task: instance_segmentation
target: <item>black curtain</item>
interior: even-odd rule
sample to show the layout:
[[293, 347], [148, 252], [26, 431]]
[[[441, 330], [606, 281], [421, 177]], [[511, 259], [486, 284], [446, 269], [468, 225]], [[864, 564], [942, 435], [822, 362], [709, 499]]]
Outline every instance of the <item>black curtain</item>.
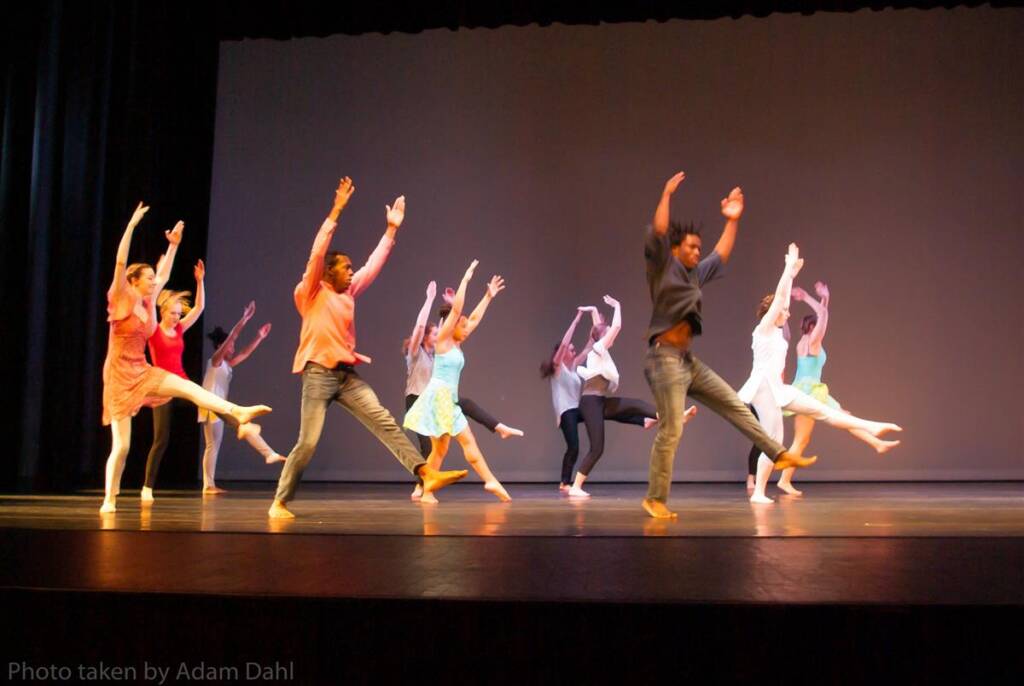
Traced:
[[[103, 464], [110, 445], [110, 430], [101, 426], [102, 364], [106, 350], [105, 295], [119, 238], [135, 204], [142, 199], [153, 207], [135, 234], [130, 260], [155, 262], [166, 246], [163, 234], [179, 217], [186, 222], [185, 236], [170, 286], [194, 291], [191, 265], [205, 252], [212, 154], [218, 42], [208, 22], [187, 3], [140, 1], [74, 3], [51, 0], [15, 11], [5, 30], [0, 165], [0, 226], [5, 322], [3, 377], [8, 409], [4, 423], [7, 449], [0, 461], [0, 485], [4, 490], [57, 491], [102, 484]], [[194, 415], [178, 424], [162, 470], [162, 484], [195, 482], [198, 459], [198, 431]], [[133, 425], [132, 450], [123, 483], [127, 489], [137, 487], [151, 434], [150, 413], [144, 409]], [[200, 373], [201, 323], [186, 336], [186, 369], [194, 380]]]

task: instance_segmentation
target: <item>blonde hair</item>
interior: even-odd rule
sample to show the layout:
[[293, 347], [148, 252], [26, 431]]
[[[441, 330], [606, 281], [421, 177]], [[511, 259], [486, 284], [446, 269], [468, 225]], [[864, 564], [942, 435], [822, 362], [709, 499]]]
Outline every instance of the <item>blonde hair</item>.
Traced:
[[157, 298], [157, 306], [162, 316], [165, 310], [176, 303], [180, 303], [182, 307], [182, 316], [186, 315], [191, 309], [191, 304], [189, 300], [192, 294], [190, 291], [174, 291], [162, 290]]
[[146, 269], [153, 270], [153, 267], [147, 263], [132, 263], [127, 266], [125, 274], [126, 280], [130, 282], [141, 278], [142, 272]]

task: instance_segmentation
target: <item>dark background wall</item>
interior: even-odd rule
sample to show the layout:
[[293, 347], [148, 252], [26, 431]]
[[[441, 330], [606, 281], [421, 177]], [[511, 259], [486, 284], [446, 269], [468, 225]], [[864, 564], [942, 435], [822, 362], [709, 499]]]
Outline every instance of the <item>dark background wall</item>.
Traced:
[[[597, 303], [605, 292], [622, 299], [626, 324], [614, 351], [623, 379], [621, 394], [650, 398], [642, 376], [643, 332], [650, 309], [643, 277], [642, 236], [665, 179], [680, 168], [689, 174], [673, 205], [674, 216], [702, 220], [708, 250], [722, 230], [717, 201], [734, 185], [743, 185], [748, 205], [728, 277], [705, 290], [706, 332], [697, 353], [737, 387], [750, 369], [749, 337], [757, 300], [777, 282], [787, 241], [798, 241], [807, 260], [800, 284], [826, 279], [834, 292], [825, 377], [837, 399], [857, 414], [902, 423], [904, 445], [882, 459], [847, 434], [819, 426], [812, 443], [824, 459], [805, 479], [909, 479], [1022, 478], [1024, 467], [1016, 450], [1023, 427], [1015, 399], [1022, 376], [1019, 349], [1022, 309], [1016, 277], [1022, 251], [1020, 181], [1024, 11], [983, 8], [868, 12], [595, 26], [538, 26], [221, 44], [208, 258], [210, 302], [203, 326], [231, 326], [250, 297], [259, 303], [255, 324], [273, 321], [272, 337], [234, 376], [233, 399], [274, 404], [263, 435], [284, 453], [297, 435], [300, 382], [289, 372], [300, 325], [290, 297], [339, 176], [352, 175], [358, 187], [333, 244], [361, 263], [384, 230], [384, 205], [403, 192], [410, 205], [396, 248], [380, 279], [358, 302], [359, 349], [375, 358], [362, 372], [386, 404], [400, 416], [405, 373], [398, 347], [410, 329], [429, 278], [454, 286], [471, 258], [481, 259], [472, 303], [491, 273], [502, 273], [509, 283], [467, 348], [462, 391], [528, 434], [522, 441], [481, 437], [487, 457], [503, 480], [553, 480], [562, 451], [546, 385], [535, 372], [581, 303]], [[395, 460], [341, 409], [333, 410], [307, 479], [402, 479]], [[742, 476], [747, 444], [719, 418], [706, 411], [687, 429], [677, 461], [677, 478], [724, 480]], [[593, 478], [644, 480], [652, 433], [610, 424], [606, 454]], [[219, 473], [224, 478], [270, 478], [274, 475], [244, 446], [225, 441]]]

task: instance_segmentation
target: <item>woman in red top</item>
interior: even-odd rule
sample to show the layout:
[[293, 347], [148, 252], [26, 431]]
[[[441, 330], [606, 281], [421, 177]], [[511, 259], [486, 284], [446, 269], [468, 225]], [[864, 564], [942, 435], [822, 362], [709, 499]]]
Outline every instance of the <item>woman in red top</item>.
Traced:
[[166, 235], [169, 242], [168, 251], [159, 263], [159, 274], [148, 264], [126, 264], [133, 231], [149, 209], [140, 202], [128, 224], [117, 251], [113, 279], [107, 294], [110, 331], [108, 349], [103, 370], [103, 424], [112, 426], [112, 449], [106, 464], [105, 497], [100, 513], [116, 512], [115, 502], [131, 438], [131, 418], [144, 406], [152, 407], [165, 403], [172, 397], [184, 398], [203, 408], [232, 415], [242, 426], [261, 414], [269, 413], [272, 408], [262, 405], [243, 407], [229, 403], [190, 381], [148, 364], [145, 358], [146, 343], [156, 328], [155, 295], [167, 281], [184, 226], [181, 221]]
[[[182, 360], [185, 345], [183, 335], [198, 319], [205, 307], [205, 290], [204, 286], [205, 266], [200, 259], [194, 269], [196, 284], [196, 297], [195, 306], [191, 307], [188, 299], [191, 294], [187, 291], [162, 290], [157, 297], [157, 307], [160, 313], [160, 322], [149, 339], [148, 346], [152, 365], [188, 380]], [[156, 477], [169, 440], [172, 415], [173, 400], [153, 407], [153, 441], [147, 458], [144, 485], [141, 492], [141, 501], [152, 502]]]

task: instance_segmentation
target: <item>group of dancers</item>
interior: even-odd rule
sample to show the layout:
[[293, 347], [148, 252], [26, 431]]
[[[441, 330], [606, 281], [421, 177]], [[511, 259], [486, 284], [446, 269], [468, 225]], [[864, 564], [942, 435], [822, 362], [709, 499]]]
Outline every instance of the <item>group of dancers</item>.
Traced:
[[[126, 263], [133, 233], [149, 208], [139, 203], [119, 244], [108, 300], [109, 344], [104, 366], [103, 422], [112, 426], [112, 449], [106, 465], [105, 497], [100, 513], [114, 513], [131, 434], [131, 419], [144, 405], [154, 409], [154, 442], [147, 464], [142, 503], [152, 503], [157, 470], [170, 432], [170, 401], [181, 398], [198, 406], [206, 443], [203, 460], [204, 493], [216, 495], [215, 466], [226, 423], [269, 463], [284, 462], [269, 517], [294, 518], [288, 506], [318, 443], [329, 405], [336, 401], [377, 437], [417, 481], [411, 498], [423, 504], [436, 503], [438, 490], [468, 475], [466, 470], [440, 470], [453, 437], [461, 447], [467, 462], [481, 478], [485, 490], [504, 502], [512, 499], [485, 459], [466, 417], [504, 438], [524, 436], [522, 431], [500, 422], [457, 390], [465, 361], [462, 345], [480, 324], [492, 300], [506, 287], [502, 276], [492, 276], [477, 307], [465, 315], [467, 290], [478, 263], [470, 263], [457, 289], [446, 289], [436, 324], [428, 320], [438, 289], [432, 280], [410, 337], [402, 344], [407, 370], [405, 427], [418, 437], [418, 450], [355, 368], [370, 359], [355, 350], [355, 301], [381, 273], [406, 214], [403, 195], [387, 206], [385, 232], [364, 265], [355, 271], [347, 254], [329, 250], [341, 214], [356, 189], [348, 176], [340, 181], [331, 211], [315, 237], [303, 277], [294, 290], [294, 302], [303, 322], [291, 371], [302, 375], [299, 439], [285, 458], [266, 445], [256, 418], [272, 411], [267, 405], [239, 406], [226, 400], [233, 368], [248, 358], [272, 329], [265, 323], [248, 346], [236, 352], [236, 341], [256, 310], [252, 302], [228, 334], [219, 327], [209, 335], [215, 346], [201, 387], [187, 379], [181, 363], [185, 332], [197, 321], [205, 305], [204, 264], [195, 265], [196, 303], [190, 307], [188, 292], [165, 291], [184, 226], [180, 221], [167, 235], [168, 248], [155, 266]], [[712, 253], [702, 259], [699, 230], [670, 220], [670, 199], [686, 176], [681, 172], [668, 180], [645, 238], [646, 275], [652, 303], [645, 374], [656, 403], [615, 396], [620, 377], [610, 352], [622, 326], [621, 304], [609, 295], [603, 301], [613, 310], [610, 324], [595, 306], [582, 306], [540, 373], [550, 380], [556, 421], [566, 440], [559, 489], [572, 498], [590, 497], [582, 487], [603, 454], [605, 419], [656, 429], [650, 462], [649, 489], [641, 507], [653, 518], [676, 517], [667, 505], [675, 453], [686, 423], [697, 411], [685, 405], [688, 394], [733, 424], [755, 444], [749, 488], [752, 502], [769, 503], [764, 491], [772, 470], [784, 470], [778, 486], [793, 494], [792, 470], [813, 464], [817, 458], [803, 455], [815, 419], [847, 429], [882, 453], [899, 443], [878, 438], [884, 432], [901, 430], [895, 424], [862, 420], [842, 410], [819, 379], [825, 356], [821, 344], [827, 322], [828, 290], [822, 283], [816, 289], [820, 302], [792, 285], [804, 262], [791, 244], [776, 292], [762, 301], [753, 335], [754, 364], [750, 378], [738, 394], [690, 351], [694, 338], [702, 333], [701, 286], [719, 276], [732, 251], [744, 207], [743, 193], [737, 187], [720, 203], [726, 226]], [[789, 344], [784, 334], [791, 296], [810, 304], [817, 317], [804, 323], [797, 380], [790, 386], [781, 381]], [[798, 414], [797, 437], [789, 451], [782, 446], [782, 411]], [[591, 315], [590, 335], [583, 349], [577, 352], [571, 340], [583, 315]], [[579, 423], [585, 424], [590, 449], [577, 468]]]

